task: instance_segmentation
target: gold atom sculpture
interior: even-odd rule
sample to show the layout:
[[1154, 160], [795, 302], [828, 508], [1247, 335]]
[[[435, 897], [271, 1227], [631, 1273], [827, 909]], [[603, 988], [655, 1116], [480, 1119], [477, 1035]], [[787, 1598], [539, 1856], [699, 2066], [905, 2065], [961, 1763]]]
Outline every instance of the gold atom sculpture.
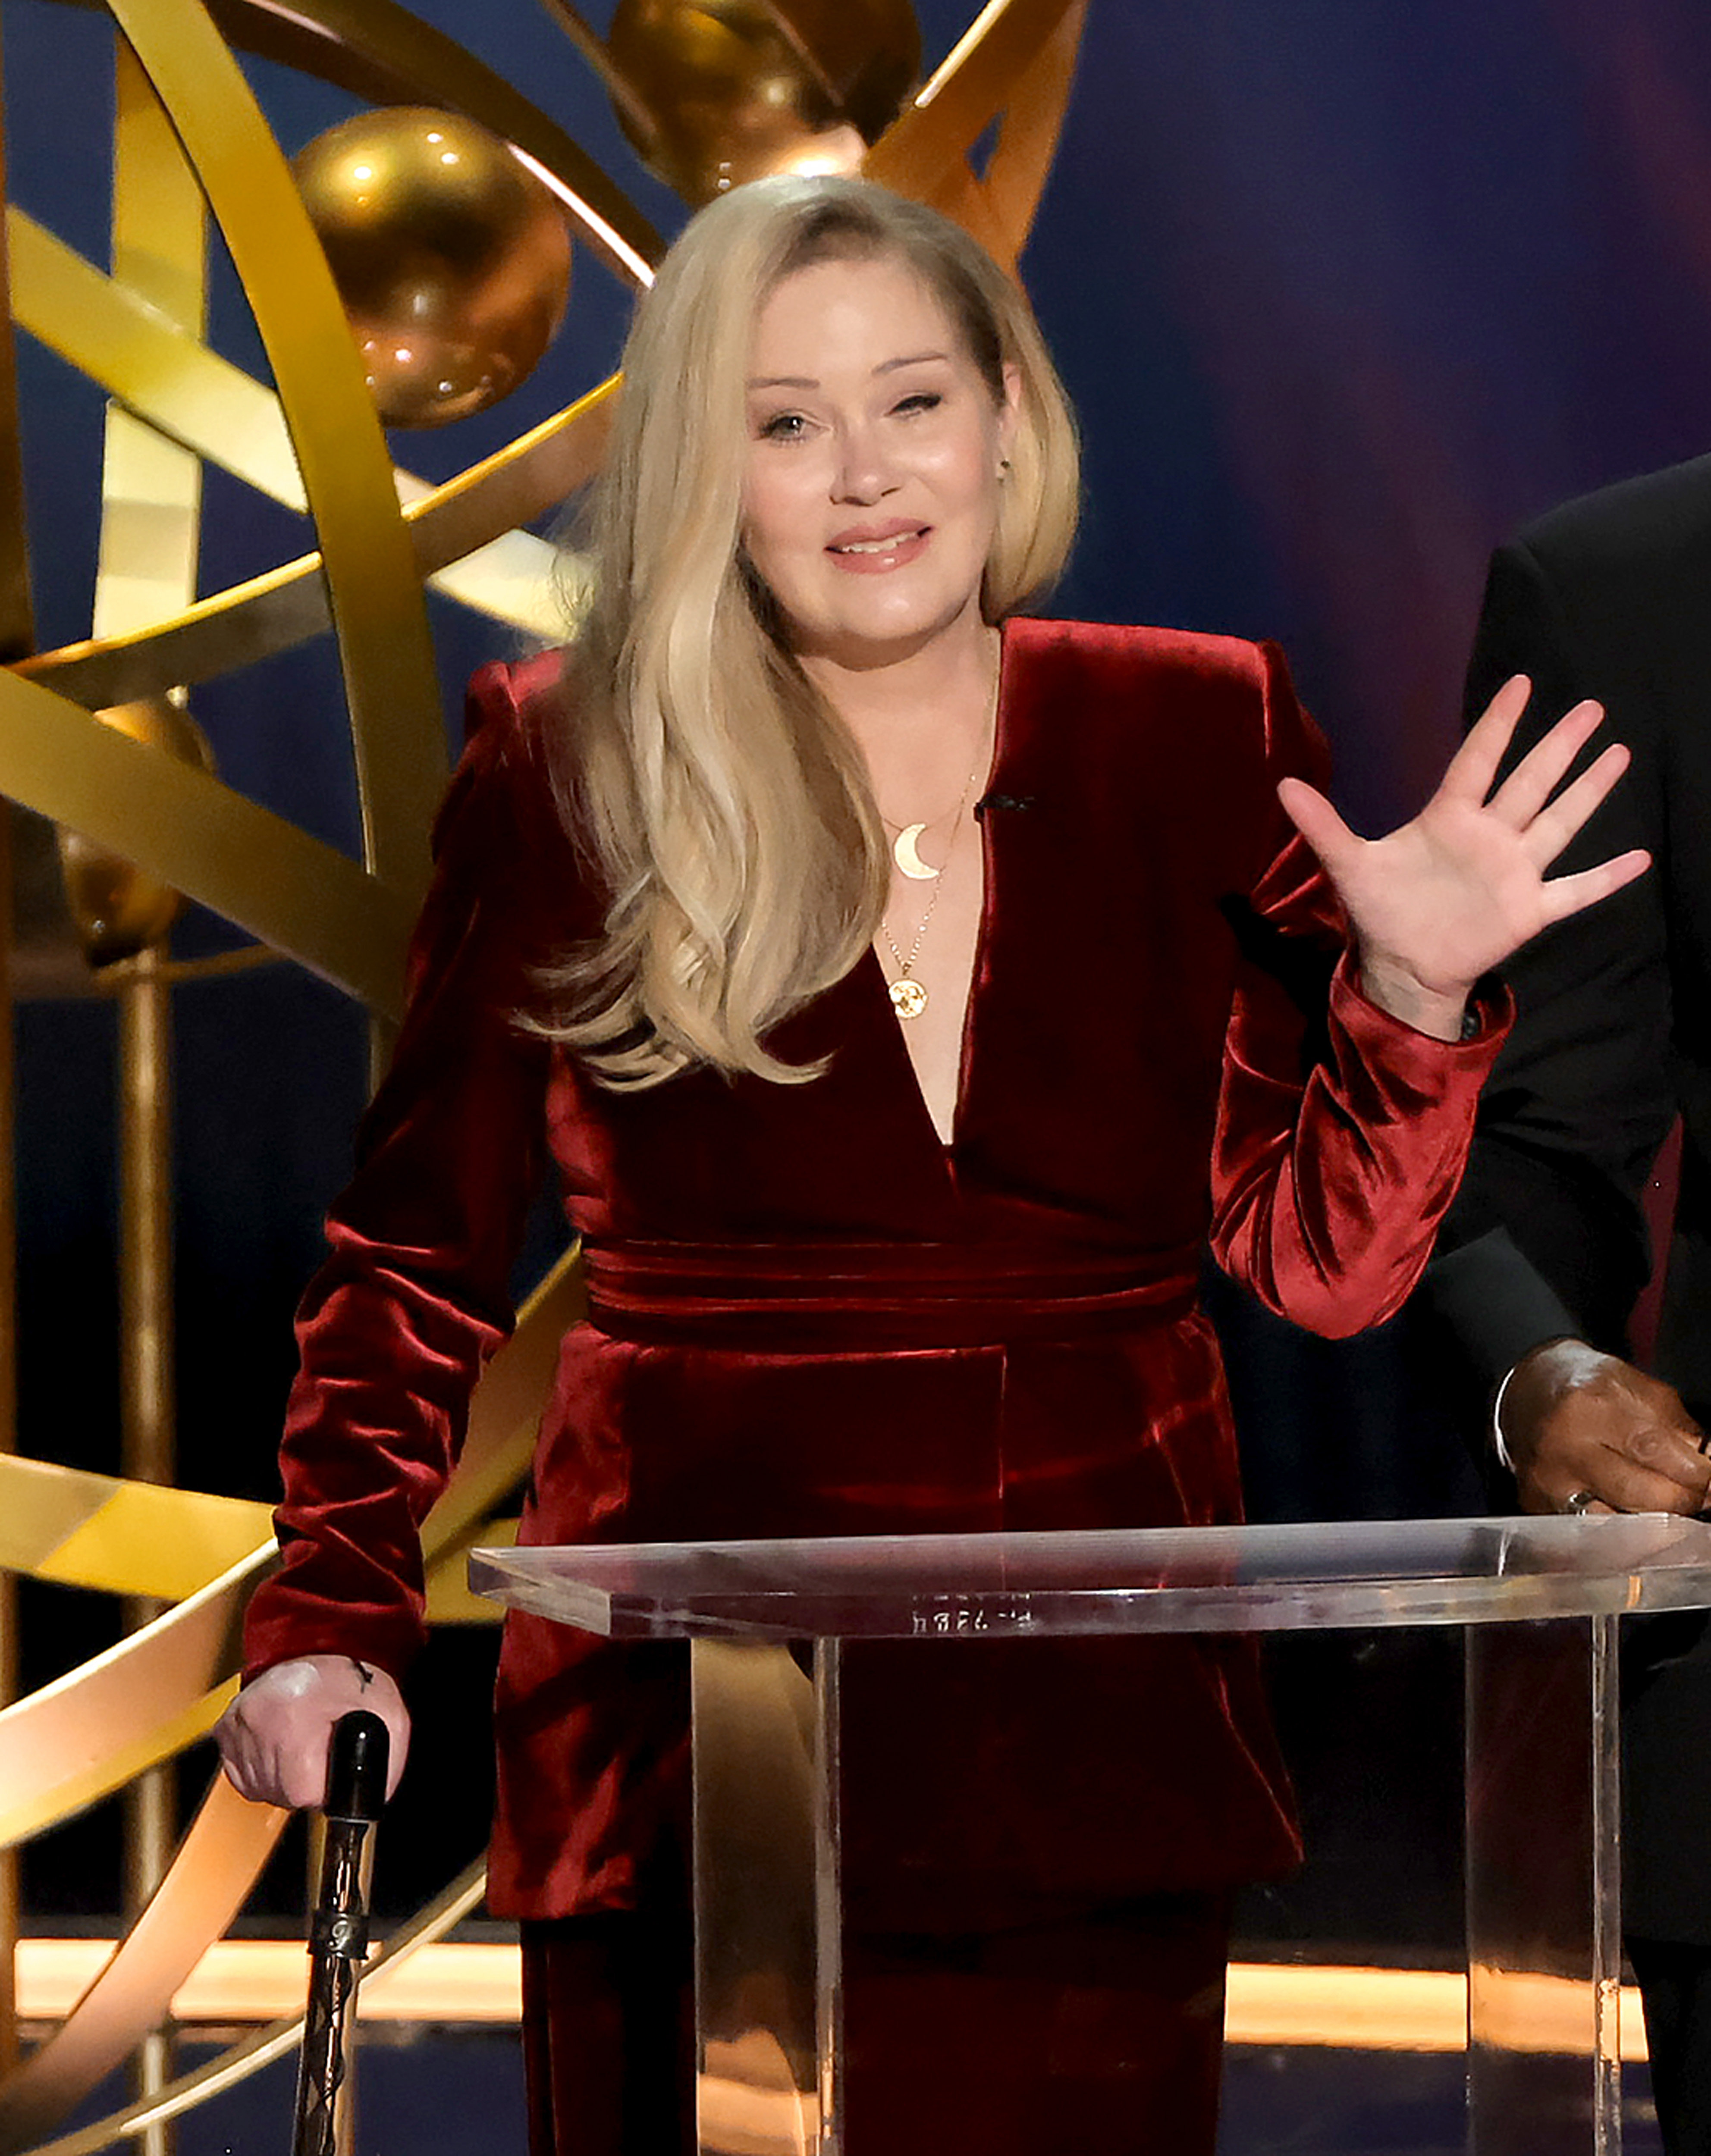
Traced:
[[[598, 470], [614, 382], [606, 380], [450, 480], [429, 485], [394, 465], [382, 423], [437, 424], [499, 396], [538, 358], [563, 300], [565, 229], [578, 252], [632, 287], [645, 283], [662, 242], [620, 189], [546, 112], [455, 40], [387, 0], [110, 0], [116, 73], [111, 270], [98, 267], [8, 199], [0, 292], [0, 793], [64, 834], [74, 916], [96, 957], [134, 948], [151, 993], [206, 972], [283, 960], [329, 981], [383, 1024], [397, 1017], [404, 943], [426, 875], [428, 827], [447, 773], [445, 738], [424, 594], [429, 588], [513, 630], [555, 634], [554, 550], [527, 529]], [[564, 0], [543, 2], [603, 83], [638, 154], [691, 203], [771, 168], [859, 169], [958, 218], [1013, 270], [1035, 215], [1064, 113], [1087, 0], [990, 0], [926, 80], [908, 0], [620, 0], [604, 38]], [[0, 1571], [153, 1601], [159, 1612], [108, 1652], [0, 1710], [0, 1849], [13, 1848], [159, 1768], [207, 1733], [233, 1691], [243, 1601], [274, 1555], [265, 1507], [135, 1479], [100, 1476], [0, 1450]], [[0, 2151], [80, 2156], [158, 2128], [288, 2048], [296, 2025], [279, 2025], [82, 2131], [51, 2138], [68, 2114], [166, 2017], [172, 1994], [240, 1909], [285, 1822], [215, 1780], [150, 1901], [66, 2020], [0, 2084]], [[418, 316], [440, 310], [431, 355], [376, 341], [399, 320], [393, 257], [369, 244], [331, 165], [290, 167], [237, 60], [240, 51], [331, 83], [374, 108], [352, 139], [414, 157], [438, 114], [486, 188], [470, 213], [501, 239], [460, 287], [426, 260], [413, 264]], [[181, 706], [198, 685], [329, 634], [337, 651], [361, 815], [361, 859], [353, 859], [224, 783], [199, 754]], [[33, 634], [12, 336], [18, 331], [48, 346], [108, 396], [99, 567], [90, 634], [44, 651]], [[479, 1389], [461, 1466], [425, 1528], [432, 1615], [468, 1620], [462, 1553], [503, 1532], [501, 1509], [524, 1473], [560, 1335], [581, 1307], [573, 1255], [542, 1280]], [[202, 480], [208, 465], [311, 520], [316, 549], [224, 588], [197, 588]], [[207, 341], [208, 215], [232, 257], [266, 353], [270, 383], [222, 358]], [[237, 925], [254, 947], [222, 960], [174, 963], [160, 937], [178, 893]], [[460, 1919], [481, 1893], [479, 1866], [392, 1938], [369, 1980]], [[405, 224], [429, 223], [433, 191], [417, 172]], [[13, 1233], [0, 1158], [0, 1242]]]

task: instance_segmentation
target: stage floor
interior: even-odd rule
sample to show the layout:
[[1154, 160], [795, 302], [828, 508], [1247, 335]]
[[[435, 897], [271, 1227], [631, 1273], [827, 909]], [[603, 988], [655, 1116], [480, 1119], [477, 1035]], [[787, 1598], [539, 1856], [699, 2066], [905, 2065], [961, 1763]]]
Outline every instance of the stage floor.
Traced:
[[[1462, 2060], [1457, 2054], [1236, 2046], [1227, 2051], [1221, 2156], [1463, 2156]], [[517, 2039], [514, 2030], [380, 2027], [364, 2032], [356, 2156], [526, 2156], [526, 2130]], [[182, 2122], [177, 2156], [271, 2156], [289, 2144], [295, 2067], [282, 2061]], [[1645, 2068], [1625, 2070], [1625, 2156], [1661, 2156]], [[94, 2118], [123, 2099], [116, 2085], [82, 2116]], [[195, 2064], [210, 2047], [186, 2044], [184, 2064]]]

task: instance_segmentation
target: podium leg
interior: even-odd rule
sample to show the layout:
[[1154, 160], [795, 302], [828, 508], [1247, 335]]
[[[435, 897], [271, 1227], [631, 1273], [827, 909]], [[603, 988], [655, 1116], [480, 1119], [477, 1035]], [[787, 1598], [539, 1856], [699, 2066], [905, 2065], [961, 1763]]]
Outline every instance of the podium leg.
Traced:
[[789, 1645], [700, 1640], [691, 1645], [695, 1899], [697, 2147], [702, 2156], [837, 2156], [836, 2081], [839, 2051], [839, 1894], [836, 1808], [838, 1645], [817, 1642], [811, 1680]]
[[1471, 1626], [1467, 1632], [1467, 1889], [1469, 2145], [1475, 2156], [1554, 2156], [1574, 2149], [1617, 2156], [1621, 2146], [1619, 2021], [1621, 1960], [1617, 1619], [1595, 1618]]

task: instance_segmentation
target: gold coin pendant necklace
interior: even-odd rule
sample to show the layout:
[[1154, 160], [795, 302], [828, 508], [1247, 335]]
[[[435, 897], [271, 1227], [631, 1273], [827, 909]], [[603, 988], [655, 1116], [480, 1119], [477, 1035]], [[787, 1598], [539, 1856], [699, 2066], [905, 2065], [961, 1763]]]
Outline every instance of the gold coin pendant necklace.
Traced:
[[966, 779], [953, 812], [944, 864], [936, 870], [920, 860], [914, 846], [916, 837], [927, 827], [920, 823], [904, 827], [891, 851], [900, 872], [914, 880], [932, 880], [933, 890], [906, 957], [884, 919], [881, 921], [881, 932], [898, 972], [887, 985], [890, 1001], [899, 1019], [908, 1020], [919, 1017], [928, 1005], [928, 991], [913, 975], [913, 970], [935, 911], [960, 831], [963, 813], [981, 765], [978, 762]]

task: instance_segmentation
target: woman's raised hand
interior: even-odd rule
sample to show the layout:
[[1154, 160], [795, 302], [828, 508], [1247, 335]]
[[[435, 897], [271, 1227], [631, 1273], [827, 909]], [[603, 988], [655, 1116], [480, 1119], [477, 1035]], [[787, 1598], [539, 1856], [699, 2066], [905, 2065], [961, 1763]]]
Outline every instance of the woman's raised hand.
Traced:
[[1300, 779], [1284, 779], [1277, 789], [1282, 807], [1319, 860], [1347, 911], [1357, 942], [1363, 990], [1372, 1001], [1416, 1029], [1451, 1040], [1459, 1037], [1467, 996], [1475, 983], [1546, 927], [1605, 898], [1645, 871], [1651, 856], [1636, 849], [1579, 873], [1547, 880], [1546, 870], [1615, 785], [1629, 762], [1626, 747], [1612, 744], [1567, 786], [1561, 782], [1605, 716], [1598, 703], [1581, 702], [1563, 716], [1493, 791], [1501, 761], [1532, 691], [1526, 676], [1516, 675], [1503, 686], [1461, 746], [1434, 794], [1416, 817], [1385, 837], [1369, 842], [1354, 834], [1323, 794]]
[[388, 1799], [397, 1787], [409, 1742], [410, 1719], [396, 1682], [386, 1672], [345, 1656], [311, 1655], [274, 1665], [239, 1692], [215, 1727], [214, 1734], [227, 1776], [246, 1799], [290, 1809], [321, 1805], [325, 1799], [332, 1728], [345, 1714], [359, 1709], [375, 1713], [386, 1723], [389, 1740]]

